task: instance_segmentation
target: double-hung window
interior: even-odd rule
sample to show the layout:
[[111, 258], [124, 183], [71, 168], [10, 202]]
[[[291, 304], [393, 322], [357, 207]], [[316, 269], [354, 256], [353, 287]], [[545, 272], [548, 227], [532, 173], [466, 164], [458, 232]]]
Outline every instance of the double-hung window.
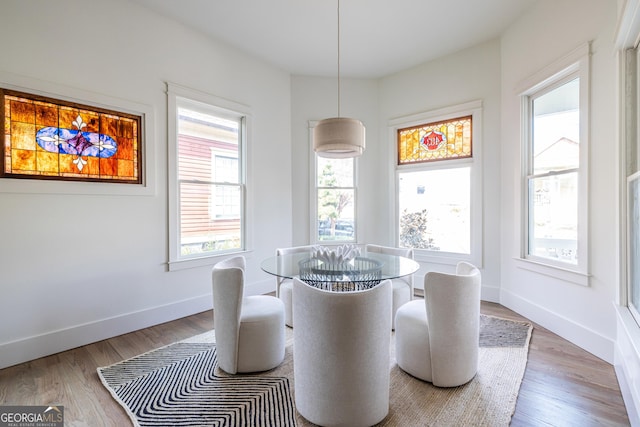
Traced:
[[[311, 222], [311, 242], [329, 244], [336, 243], [353, 243], [357, 242], [356, 223], [356, 201], [357, 197], [356, 190], [356, 158], [325, 158], [312, 153], [312, 189], [311, 210], [314, 214], [315, 220]], [[314, 132], [310, 132], [311, 138]]]
[[586, 274], [571, 276], [565, 272], [587, 273], [587, 153], [588, 63], [585, 54], [573, 60], [550, 76], [537, 76], [538, 80], [522, 93], [523, 165], [523, 231], [522, 258], [537, 265], [554, 268], [571, 281], [586, 284]]
[[481, 266], [481, 187], [480, 152], [481, 102], [473, 102], [466, 104], [395, 120], [390, 125], [396, 149], [396, 191], [397, 197], [396, 226], [398, 247], [414, 248], [416, 259], [427, 262], [454, 264], [461, 260], [466, 260]]
[[169, 84], [170, 144], [169, 158], [171, 182], [170, 187], [170, 264], [184, 264], [194, 260], [201, 261], [212, 256], [245, 250], [246, 211], [245, 158], [246, 112], [230, 108], [229, 102]]

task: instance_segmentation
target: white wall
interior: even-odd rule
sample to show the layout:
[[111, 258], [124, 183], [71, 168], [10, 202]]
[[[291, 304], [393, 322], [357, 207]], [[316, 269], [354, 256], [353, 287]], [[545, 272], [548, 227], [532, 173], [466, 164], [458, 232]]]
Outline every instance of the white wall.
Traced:
[[[147, 140], [151, 174], [149, 191], [102, 194], [103, 184], [80, 184], [57, 186], [36, 182], [23, 192], [14, 180], [0, 180], [0, 367], [210, 308], [210, 267], [168, 272], [166, 96], [164, 82], [169, 81], [247, 105], [254, 111], [250, 171], [254, 211], [252, 251], [247, 254], [249, 293], [272, 290], [274, 280], [259, 270], [259, 261], [273, 253], [275, 247], [309, 242], [309, 154], [308, 121], [336, 115], [335, 80], [290, 75], [125, 1], [61, 0], [54, 2], [3, 2], [0, 6], [0, 38], [4, 39], [0, 65], [0, 83], [31, 87], [65, 96], [84, 95], [87, 101], [141, 105], [152, 113], [152, 139]], [[393, 159], [388, 158], [389, 119], [475, 100], [483, 101], [483, 298], [499, 301], [608, 361], [612, 361], [616, 325], [613, 304], [618, 284], [617, 197], [617, 152], [613, 144], [615, 121], [615, 57], [612, 44], [616, 15], [615, 3], [605, 0], [560, 0], [539, 3], [510, 29], [503, 37], [379, 80], [344, 80], [342, 86], [342, 114], [362, 119], [367, 129], [367, 150], [359, 160], [360, 241], [393, 245]], [[516, 90], [518, 83], [587, 40], [593, 40], [590, 206], [591, 268], [591, 285], [583, 287], [518, 269], [512, 259], [518, 253], [519, 105]], [[422, 272], [436, 267], [424, 264]]]
[[[478, 100], [482, 102], [482, 122], [481, 149], [478, 153], [483, 176], [482, 228], [484, 258], [480, 264], [483, 286], [482, 299], [497, 301], [500, 282], [499, 246], [500, 220], [500, 42], [496, 39], [382, 79], [380, 85], [380, 116], [379, 125], [380, 139], [388, 148], [397, 142], [390, 139], [388, 127], [391, 119], [430, 111]], [[383, 189], [389, 194], [390, 200], [394, 200], [395, 159], [385, 151], [380, 154], [379, 167], [387, 172], [387, 180]], [[445, 271], [447, 266], [422, 263], [421, 273], [432, 270]], [[423, 287], [421, 274], [414, 279], [417, 288]], [[388, 240], [393, 244], [394, 230], [389, 230]], [[388, 212], [385, 221], [392, 222], [392, 212]], [[453, 272], [453, 265], [448, 268]]]
[[[349, 79], [341, 78], [341, 116], [355, 118], [362, 121], [366, 130], [366, 146], [364, 154], [357, 159], [358, 174], [357, 179], [359, 183], [357, 197], [358, 236], [359, 243], [370, 243], [379, 242], [386, 237], [387, 229], [383, 225], [388, 224], [381, 215], [386, 206], [384, 195], [379, 189], [387, 184], [379, 169], [378, 147], [380, 143], [377, 130], [378, 116], [377, 81], [366, 79]], [[293, 207], [293, 245], [305, 245], [310, 243], [310, 190], [311, 142], [309, 138], [309, 122], [337, 116], [337, 79], [300, 76], [293, 76], [291, 93], [292, 111], [292, 127], [293, 185], [292, 189]]]
[[[619, 282], [618, 217], [618, 169], [616, 133], [616, 63], [613, 42], [616, 20], [616, 3], [605, 0], [562, 0], [552, 2], [540, 1], [503, 35], [501, 52], [502, 70], [502, 190], [501, 223], [501, 303], [511, 308], [609, 362], [613, 362], [613, 342], [615, 335], [614, 303]], [[583, 286], [519, 268], [513, 259], [519, 255], [520, 241], [520, 121], [519, 112], [520, 100], [518, 90], [528, 78], [588, 41], [592, 41], [589, 164], [589, 231], [590, 245], [589, 268], [591, 275], [588, 286]]]
[[167, 132], [165, 82], [169, 81], [249, 106], [253, 114], [249, 148], [253, 223], [252, 251], [248, 255], [248, 293], [260, 293], [274, 289], [274, 279], [259, 269], [259, 261], [291, 241], [291, 146], [290, 75], [213, 41], [126, 1], [62, 0], [53, 2], [1, 2], [0, 7], [0, 36], [3, 46], [0, 58], [0, 84], [38, 90], [91, 103], [114, 103], [113, 107], [142, 105], [150, 114], [150, 137], [147, 141], [149, 187], [136, 190], [118, 184], [60, 183], [54, 185], [40, 181], [0, 180], [0, 368], [40, 356], [205, 310], [211, 307], [210, 266], [168, 273]]
[[[483, 153], [485, 174], [483, 183], [486, 188], [499, 188], [500, 181], [499, 154], [500, 52], [499, 41], [495, 40], [445, 58], [376, 81], [347, 79], [342, 82], [342, 115], [360, 118], [367, 128], [367, 145], [364, 155], [358, 159], [359, 173], [358, 197], [360, 212], [358, 219], [362, 228], [358, 242], [395, 245], [395, 231], [393, 227], [394, 201], [394, 157], [389, 155], [389, 149], [396, 141], [389, 139], [388, 121], [397, 117], [431, 110], [479, 99], [483, 102], [484, 132]], [[336, 79], [293, 76], [292, 81], [292, 135], [294, 158], [293, 172], [294, 224], [294, 244], [307, 244], [309, 231], [309, 156], [308, 121], [333, 116], [336, 112]], [[499, 236], [499, 191], [492, 191], [484, 196], [484, 235]], [[485, 257], [483, 268], [483, 297], [490, 300], [498, 300], [499, 264], [496, 257]], [[499, 250], [499, 239], [485, 239], [484, 252], [496, 254]], [[422, 288], [422, 272], [432, 269], [442, 269], [442, 266], [424, 265], [416, 280], [416, 287]]]
[[[378, 207], [377, 234], [367, 234], [364, 239], [377, 238], [384, 244], [394, 244], [394, 230], [387, 225], [393, 223], [393, 159], [388, 155], [390, 142], [388, 123], [391, 119], [477, 100], [483, 103], [482, 163], [483, 169], [483, 299], [499, 301], [588, 350], [607, 361], [612, 362], [616, 325], [613, 305], [619, 281], [618, 221], [616, 119], [616, 63], [613, 45], [617, 5], [607, 0], [564, 0], [556, 2], [539, 2], [513, 25], [501, 39], [484, 43], [454, 54], [378, 80], [378, 132], [376, 145], [369, 144], [363, 159], [377, 167], [375, 185], [360, 185], [359, 190], [363, 197], [386, 200]], [[513, 258], [519, 254], [520, 176], [520, 99], [516, 89], [522, 81], [582, 44], [592, 40], [591, 91], [591, 114], [589, 234], [591, 243], [590, 260], [590, 283], [587, 287], [517, 268]], [[324, 116], [334, 105], [331, 82], [296, 76], [292, 84], [292, 119], [294, 147], [302, 147], [297, 141], [307, 141], [306, 120]], [[294, 199], [308, 204], [308, 184], [306, 167], [294, 166]], [[305, 243], [308, 224], [294, 225], [294, 242]], [[353, 105], [354, 116], [370, 114], [363, 103]], [[423, 264], [420, 273], [445, 267]], [[309, 151], [302, 151], [293, 157], [305, 162]], [[375, 100], [376, 96], [368, 91], [359, 95]], [[306, 213], [295, 208], [295, 217]], [[368, 123], [368, 142], [372, 128]], [[573, 16], [569, 23], [565, 16]]]

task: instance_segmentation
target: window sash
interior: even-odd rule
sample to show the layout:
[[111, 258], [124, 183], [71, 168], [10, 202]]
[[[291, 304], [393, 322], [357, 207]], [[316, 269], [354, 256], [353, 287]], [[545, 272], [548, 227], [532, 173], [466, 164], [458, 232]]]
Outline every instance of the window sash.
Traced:
[[[247, 210], [248, 191], [246, 181], [246, 140], [249, 112], [246, 107], [227, 100], [169, 83], [167, 87], [168, 102], [169, 168], [169, 271], [214, 264], [217, 256], [245, 251], [247, 246]], [[192, 123], [187, 133], [193, 142], [212, 140], [218, 141], [212, 148], [206, 143], [193, 152], [198, 168], [198, 174], [189, 173], [189, 169], [181, 168], [180, 147], [184, 132], [180, 120], [180, 109], [200, 112], [191, 116], [192, 121], [220, 128], [213, 133], [197, 128], [197, 123]], [[198, 214], [191, 217], [198, 227], [196, 234], [183, 223], [186, 193], [195, 189], [201, 193], [197, 198]], [[227, 173], [216, 178], [213, 167], [216, 155], [237, 158], [237, 179]], [[222, 187], [234, 192], [232, 199], [219, 193]]]
[[[244, 200], [244, 186], [237, 184], [214, 184], [197, 181], [182, 180], [179, 186], [180, 216], [179, 231], [180, 255], [187, 258], [197, 256], [202, 256], [242, 249], [242, 241], [241, 212], [243, 211], [242, 200]], [[230, 188], [236, 189], [238, 193], [239, 211], [237, 215], [216, 215], [217, 207], [215, 196], [217, 187]]]
[[[515, 257], [518, 267], [584, 286], [589, 286], [588, 247], [589, 243], [588, 228], [588, 204], [589, 90], [589, 59], [590, 45], [586, 43], [528, 78], [519, 84], [521, 97], [522, 159], [521, 208], [521, 238], [520, 253]], [[571, 250], [575, 250], [576, 256], [572, 262], [536, 256], [530, 253], [531, 241], [534, 237], [530, 236], [532, 216], [530, 211], [531, 201], [535, 199], [535, 194], [530, 192], [530, 179], [561, 177], [560, 173], [577, 173], [577, 189], [575, 193], [577, 219], [576, 234], [578, 242]], [[579, 122], [577, 144], [573, 148], [573, 160], [563, 167], [547, 167], [534, 173], [532, 141], [533, 135], [533, 113], [532, 100], [551, 92], [577, 79], [579, 96], [577, 112]], [[556, 111], [570, 111], [570, 107]], [[556, 158], [564, 158], [561, 154]]]
[[[310, 211], [313, 215], [310, 222], [310, 241], [314, 243], [357, 243], [357, 226], [358, 222], [357, 215], [357, 162], [356, 158], [340, 159], [327, 158], [319, 157], [311, 150], [311, 192]], [[336, 211], [332, 212], [330, 203], [341, 204], [339, 200], [328, 199], [325, 207], [321, 198], [331, 197], [330, 193], [341, 194], [348, 193], [349, 202]], [[310, 141], [313, 146], [313, 134], [312, 129], [315, 123], [310, 122]], [[331, 173], [328, 177], [321, 172], [329, 167]]]
[[[529, 257], [558, 262], [564, 262], [576, 265], [578, 260], [577, 248], [578, 242], [578, 170], [574, 169], [567, 171], [543, 174], [530, 177], [528, 188], [529, 199], [528, 206], [529, 220], [527, 253]], [[567, 187], [572, 191], [566, 192]], [[542, 184], [536, 186], [537, 182]]]
[[[449, 167], [398, 170], [398, 203], [399, 219], [398, 230], [400, 247], [411, 247], [416, 250], [427, 251], [440, 254], [446, 253], [471, 256], [471, 165], [468, 163]], [[451, 236], [458, 236], [454, 240]]]
[[[316, 202], [315, 241], [324, 243], [339, 242], [356, 242], [356, 191], [355, 187], [324, 187], [316, 187], [315, 198]], [[331, 203], [343, 204], [336, 217], [326, 215], [327, 210], [332, 211]], [[322, 200], [328, 198], [328, 206], [323, 205]], [[341, 198], [346, 198], [346, 202], [341, 202]]]
[[[570, 132], [575, 124], [550, 137], [543, 149], [535, 145], [541, 143], [535, 133], [548, 131], [553, 125], [537, 124], [538, 117], [550, 117], [572, 111], [574, 106], [568, 107], [557, 106], [545, 115], [536, 115], [536, 103], [551, 96], [554, 92], [560, 93], [580, 78], [578, 73], [572, 73], [528, 95], [527, 114], [529, 131], [527, 141], [529, 157], [526, 180], [527, 210], [526, 257], [543, 262], [562, 263], [577, 265], [578, 261], [577, 247], [578, 243], [578, 195], [580, 191], [578, 179], [580, 162], [573, 159], [567, 156], [553, 156], [558, 160], [567, 162], [545, 167], [536, 157], [536, 150], [538, 155], [545, 150], [552, 149], [554, 144], [559, 144], [565, 136], [564, 132]], [[577, 124], [578, 140], [577, 150], [580, 150], [579, 123]], [[572, 176], [574, 182], [573, 187], [565, 185]], [[564, 194], [558, 194], [563, 181]], [[570, 117], [560, 117], [562, 121], [570, 120]], [[580, 104], [578, 91], [578, 109]], [[541, 183], [537, 188], [535, 183]]]

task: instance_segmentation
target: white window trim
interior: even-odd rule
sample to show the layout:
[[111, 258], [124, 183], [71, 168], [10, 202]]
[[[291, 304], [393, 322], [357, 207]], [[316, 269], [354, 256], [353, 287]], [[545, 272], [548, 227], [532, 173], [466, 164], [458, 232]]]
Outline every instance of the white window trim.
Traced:
[[[169, 256], [168, 267], [170, 271], [213, 265], [223, 258], [236, 253], [245, 253], [250, 252], [252, 247], [251, 232], [253, 222], [251, 214], [251, 189], [249, 169], [251, 163], [249, 145], [251, 116], [249, 107], [229, 100], [171, 83], [167, 82], [168, 150], [168, 192], [169, 214]], [[237, 251], [211, 254], [190, 258], [181, 258], [179, 252], [179, 205], [177, 181], [178, 151], [176, 110], [177, 106], [177, 98], [183, 98], [202, 103], [219, 110], [222, 115], [226, 112], [235, 116], [239, 113], [245, 116], [245, 131], [242, 136], [241, 147], [242, 156], [245, 185], [244, 215], [243, 228], [245, 248]]]
[[[317, 190], [316, 186], [317, 180], [317, 156], [313, 149], [309, 149], [309, 167], [310, 173], [309, 186], [309, 207], [311, 215], [309, 227], [309, 241], [313, 244], [331, 245], [352, 244], [358, 244], [358, 239], [360, 226], [358, 200], [358, 158], [354, 159], [353, 179], [354, 191], [354, 215], [355, 227], [353, 240], [335, 241], [322, 241], [318, 240], [317, 199]], [[320, 120], [310, 120], [308, 123], [308, 134], [310, 147], [313, 147], [313, 129]]]
[[[637, 327], [640, 315], [633, 307], [630, 300], [631, 294], [629, 251], [628, 190], [627, 183], [629, 178], [640, 172], [633, 173], [628, 177], [628, 162], [635, 161], [636, 165], [640, 164], [640, 148], [636, 147], [635, 153], [631, 152], [627, 148], [629, 144], [635, 144], [640, 132], [640, 109], [637, 101], [640, 91], [638, 83], [640, 71], [640, 53], [629, 53], [629, 49], [640, 50], [640, 14], [637, 13], [640, 8], [640, 0], [627, 0], [620, 16], [615, 42], [618, 56], [618, 75], [619, 109], [620, 161], [619, 165], [620, 187], [619, 193], [620, 207], [619, 219], [620, 229], [620, 279], [620, 286], [617, 292], [616, 302], [621, 306], [629, 310], [631, 321], [626, 322], [631, 326], [627, 329], [634, 332]], [[634, 91], [633, 95], [629, 92], [630, 88]], [[629, 156], [636, 156], [633, 160]]]
[[[517, 91], [521, 98], [521, 137], [523, 153], [521, 167], [521, 208], [520, 227], [521, 233], [519, 253], [514, 259], [518, 267], [544, 275], [584, 286], [589, 286], [589, 245], [588, 223], [589, 191], [588, 185], [589, 139], [590, 117], [589, 113], [590, 97], [590, 43], [585, 43], [568, 54], [519, 83]], [[528, 155], [529, 133], [528, 100], [529, 96], [543, 89], [561, 83], [573, 75], [580, 78], [580, 164], [578, 175], [578, 265], [564, 263], [528, 255], [528, 195], [526, 175], [528, 168]]]
[[399, 246], [399, 232], [398, 228], [399, 220], [398, 209], [399, 199], [398, 176], [400, 172], [424, 169], [424, 164], [397, 165], [398, 154], [397, 149], [397, 130], [430, 122], [442, 121], [464, 116], [472, 116], [472, 158], [444, 160], [430, 163], [429, 168], [448, 168], [470, 165], [470, 251], [469, 255], [454, 253], [418, 249], [413, 251], [416, 261], [435, 264], [455, 265], [460, 261], [467, 261], [482, 269], [483, 263], [483, 202], [482, 193], [483, 189], [482, 152], [482, 101], [478, 100], [466, 103], [390, 120], [388, 124], [390, 141], [387, 156], [390, 160], [390, 166], [394, 172], [394, 204], [390, 206], [390, 218], [393, 218], [395, 245]]

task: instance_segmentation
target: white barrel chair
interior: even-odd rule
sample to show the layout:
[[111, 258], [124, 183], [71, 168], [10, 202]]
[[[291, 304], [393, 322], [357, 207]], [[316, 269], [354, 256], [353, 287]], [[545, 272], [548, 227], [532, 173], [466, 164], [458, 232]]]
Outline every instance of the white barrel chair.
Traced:
[[389, 408], [391, 315], [391, 282], [386, 280], [367, 290], [348, 292], [334, 292], [318, 289], [294, 278], [293, 289], [295, 326], [294, 330], [294, 381], [296, 406], [299, 413], [311, 423], [326, 426], [371, 426], [381, 421], [387, 416]]
[[[395, 329], [395, 316], [399, 307], [413, 299], [414, 293], [414, 283], [413, 274], [398, 278], [392, 280], [392, 329]], [[373, 253], [378, 253], [398, 256], [402, 256], [407, 258], [414, 259], [414, 253], [412, 248], [399, 248], [368, 244], [365, 247], [366, 252]]]
[[[284, 277], [276, 276], [276, 296], [283, 301], [285, 308], [285, 324], [288, 326], [293, 327], [293, 312], [292, 289], [292, 279]], [[313, 246], [309, 245], [310, 246], [300, 246], [276, 249], [276, 256], [298, 253], [309, 252], [313, 251]], [[279, 271], [288, 271], [292, 267], [285, 265], [287, 261], [285, 258], [279, 258], [277, 262]]]
[[424, 279], [425, 300], [414, 300], [400, 307], [396, 314], [395, 342], [396, 346], [396, 360], [399, 367], [411, 375], [440, 387], [454, 387], [467, 383], [476, 375], [478, 367], [481, 275], [475, 266], [465, 262], [459, 262], [455, 274], [428, 272]]
[[221, 369], [230, 374], [264, 371], [275, 368], [283, 362], [285, 354], [285, 342], [284, 303], [274, 296], [262, 295], [243, 297], [245, 260], [242, 255], [219, 262], [213, 267], [212, 276], [214, 324], [218, 365]]

